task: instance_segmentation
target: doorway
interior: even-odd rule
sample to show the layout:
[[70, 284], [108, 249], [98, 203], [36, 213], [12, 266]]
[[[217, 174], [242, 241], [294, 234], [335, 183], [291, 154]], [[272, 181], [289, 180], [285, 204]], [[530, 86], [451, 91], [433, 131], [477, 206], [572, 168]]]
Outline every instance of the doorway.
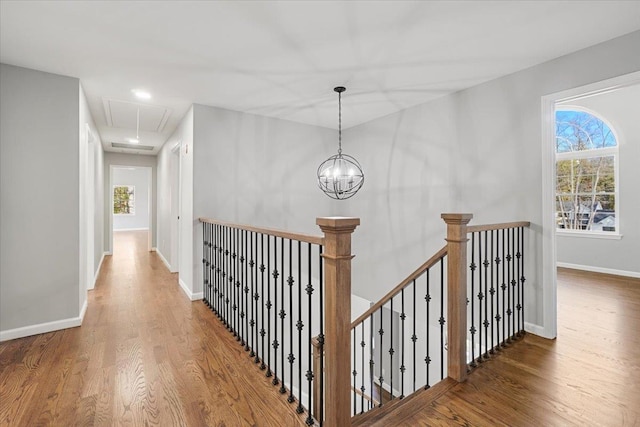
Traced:
[[126, 245], [114, 245], [115, 237], [136, 234], [138, 241], [143, 234], [148, 251], [152, 251], [152, 216], [153, 212], [152, 203], [152, 168], [140, 166], [110, 165], [109, 189], [110, 195], [110, 225], [111, 237], [110, 246], [113, 252], [118, 248], [126, 247]]
[[[556, 170], [556, 108], [561, 107], [568, 108], [574, 104], [583, 104], [582, 100], [593, 99], [640, 84], [640, 71], [592, 84], [542, 97], [542, 173], [543, 185], [542, 189], [543, 229], [542, 243], [543, 247], [543, 311], [544, 327], [541, 335], [550, 338], [556, 338], [558, 329], [557, 298], [558, 232], [558, 204], [556, 190], [558, 184]], [[586, 237], [586, 233], [576, 239], [582, 239], [577, 247], [584, 248], [586, 242], [598, 240], [620, 240], [620, 232], [616, 233], [601, 233], [597, 237], [592, 234]], [[578, 209], [573, 214], [588, 217], [587, 213], [583, 212]], [[614, 222], [613, 231], [620, 230], [614, 226], [617, 218]], [[603, 228], [612, 226], [604, 223]], [[564, 230], [563, 234], [570, 234]], [[584, 162], [586, 159], [577, 159]], [[592, 207], [595, 205], [586, 203]]]

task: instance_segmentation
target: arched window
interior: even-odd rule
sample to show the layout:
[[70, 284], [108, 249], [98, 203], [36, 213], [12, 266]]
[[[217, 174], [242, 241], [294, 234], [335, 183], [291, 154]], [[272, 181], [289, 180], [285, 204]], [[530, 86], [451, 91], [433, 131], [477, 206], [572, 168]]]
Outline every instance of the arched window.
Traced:
[[618, 225], [619, 221], [617, 205], [618, 201], [617, 182], [616, 182], [618, 163], [618, 142], [611, 128], [602, 120], [591, 113], [574, 108], [556, 109], [556, 220], [558, 230], [578, 231], [584, 233], [604, 233], [619, 232]]

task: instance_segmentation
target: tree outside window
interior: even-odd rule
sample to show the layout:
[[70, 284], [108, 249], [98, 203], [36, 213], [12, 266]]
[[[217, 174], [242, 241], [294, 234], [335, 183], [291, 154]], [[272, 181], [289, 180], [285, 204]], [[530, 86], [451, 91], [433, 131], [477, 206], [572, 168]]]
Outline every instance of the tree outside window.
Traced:
[[135, 187], [131, 185], [115, 185], [113, 190], [114, 200], [114, 209], [113, 213], [117, 215], [135, 215]]
[[587, 112], [572, 110], [557, 110], [556, 115], [556, 219], [558, 229], [569, 230], [580, 230], [594, 232], [618, 232], [616, 172], [617, 166], [618, 143], [610, 127], [600, 119]]

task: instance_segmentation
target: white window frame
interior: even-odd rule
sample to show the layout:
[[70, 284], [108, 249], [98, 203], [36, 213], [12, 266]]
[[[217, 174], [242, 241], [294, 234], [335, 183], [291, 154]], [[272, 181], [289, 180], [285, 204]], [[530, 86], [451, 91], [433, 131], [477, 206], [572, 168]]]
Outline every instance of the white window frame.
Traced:
[[614, 162], [614, 172], [615, 190], [613, 194], [615, 198], [615, 231], [606, 231], [563, 229], [556, 227], [556, 233], [567, 236], [606, 239], [621, 239], [622, 235], [620, 231], [619, 184], [619, 152], [620, 140], [614, 127], [598, 113], [584, 107], [566, 104], [568, 105], [556, 105], [554, 113], [554, 123], [556, 111], [575, 111], [587, 113], [602, 121], [611, 131], [616, 142], [615, 147], [609, 147], [559, 153], [554, 149], [555, 156], [554, 167], [554, 192], [557, 201], [557, 177], [555, 177], [555, 170], [557, 170], [557, 162], [564, 160], [576, 160], [597, 157], [613, 156]]

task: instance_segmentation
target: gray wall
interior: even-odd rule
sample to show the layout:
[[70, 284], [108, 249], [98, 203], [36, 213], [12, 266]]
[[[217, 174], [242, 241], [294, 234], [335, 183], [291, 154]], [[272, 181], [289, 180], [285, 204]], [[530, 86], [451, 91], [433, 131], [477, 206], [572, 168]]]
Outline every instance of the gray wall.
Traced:
[[134, 185], [134, 213], [129, 215], [113, 215], [113, 230], [148, 229], [150, 224], [149, 217], [150, 211], [149, 196], [150, 175], [147, 168], [123, 168], [117, 167], [112, 169], [112, 179], [111, 192], [115, 185]]
[[529, 236], [527, 278], [527, 322], [543, 326], [542, 239], [542, 133], [541, 100], [542, 96], [640, 70], [640, 31], [416, 107], [346, 130], [343, 135], [344, 151], [360, 159], [367, 177], [364, 186], [355, 198], [334, 203], [316, 189], [315, 174], [318, 163], [335, 151], [336, 131], [195, 105], [194, 113], [193, 289], [201, 291], [198, 216], [208, 216], [233, 221], [316, 233], [314, 217], [335, 214], [361, 217], [362, 226], [354, 234], [354, 294], [375, 301], [442, 245], [445, 228], [439, 214], [446, 211], [473, 212], [475, 224], [521, 220], [533, 222]]
[[104, 172], [105, 176], [104, 183], [104, 230], [105, 236], [104, 247], [104, 251], [110, 253], [112, 252], [111, 244], [112, 240], [111, 219], [111, 193], [110, 174], [111, 166], [146, 166], [152, 168], [152, 201], [151, 205], [152, 213], [152, 222], [151, 226], [152, 238], [152, 247], [156, 247], [156, 190], [157, 186], [156, 179], [156, 174], [157, 156], [104, 152]]
[[321, 231], [315, 224], [316, 217], [340, 214], [340, 203], [327, 198], [317, 187], [316, 170], [319, 164], [337, 151], [337, 132], [334, 130], [194, 104], [193, 165], [193, 288], [193, 292], [202, 292], [202, 269], [197, 260], [202, 259], [201, 227], [197, 221], [198, 217], [209, 217], [235, 222], [321, 235]]
[[0, 64], [0, 327], [2, 331], [79, 316], [79, 148], [79, 83], [78, 79]]
[[640, 181], [640, 168], [637, 163], [640, 158], [640, 84], [619, 90], [568, 102], [567, 105], [584, 107], [607, 121], [612, 127], [618, 138], [619, 150], [619, 180], [618, 184], [619, 198], [619, 223], [622, 236], [621, 240], [614, 240], [589, 237], [576, 237], [560, 233], [557, 234], [557, 258], [558, 262], [590, 267], [633, 273], [640, 278], [640, 192], [638, 188]]

